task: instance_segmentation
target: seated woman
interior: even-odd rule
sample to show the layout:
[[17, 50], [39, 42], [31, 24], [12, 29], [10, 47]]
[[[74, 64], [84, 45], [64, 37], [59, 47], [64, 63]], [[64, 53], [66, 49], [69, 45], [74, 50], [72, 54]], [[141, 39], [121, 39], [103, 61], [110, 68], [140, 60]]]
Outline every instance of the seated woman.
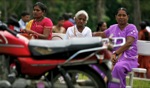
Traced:
[[62, 26], [64, 21], [64, 18], [63, 17], [59, 17], [58, 19], [58, 23], [57, 24], [53, 26], [53, 33], [65, 33], [66, 31], [64, 27]]
[[96, 30], [98, 32], [102, 32], [106, 30], [107, 28], [107, 23], [103, 21], [99, 21], [101, 22], [98, 22]]
[[52, 36], [52, 31], [53, 23], [50, 18], [44, 16], [45, 12], [46, 14], [46, 9], [47, 9], [45, 5], [43, 3], [39, 2], [37, 2], [33, 7], [33, 15], [34, 19], [33, 19], [27, 24], [26, 29], [25, 31], [32, 34], [36, 35], [38, 39], [47, 39], [51, 40]]
[[[150, 56], [140, 55], [139, 54], [138, 60], [140, 69], [141, 68], [146, 68], [147, 70], [147, 72], [146, 77], [149, 78], [150, 78]], [[146, 27], [147, 25], [145, 21], [143, 21], [139, 24], [140, 28], [138, 35], [138, 39], [140, 40], [149, 41], [150, 39], [150, 34], [147, 30]], [[143, 74], [140, 74], [140, 77], [144, 77]], [[144, 46], [139, 46], [142, 47]]]
[[87, 26], [86, 25], [87, 22], [89, 18], [87, 12], [83, 10], [81, 10], [76, 13], [74, 19], [75, 17], [75, 21], [76, 25], [72, 26], [67, 29], [65, 39], [69, 39], [79, 37], [92, 37], [92, 33], [91, 29]]
[[[114, 66], [112, 70], [112, 76], [120, 80], [120, 83], [116, 83], [110, 82], [109, 81], [108, 88], [125, 88], [126, 86], [126, 74], [127, 76], [128, 72], [131, 72], [132, 68], [134, 68], [138, 67], [138, 55], [137, 48], [138, 32], [136, 26], [134, 24], [128, 23], [129, 18], [129, 14], [127, 10], [124, 8], [122, 7], [118, 9], [115, 16], [117, 24], [115, 24], [111, 25], [108, 29], [103, 32], [95, 32], [94, 31], [93, 36], [98, 36], [110, 38], [117, 37], [122, 37], [126, 38], [126, 42], [123, 46], [117, 47], [116, 46], [113, 50], [112, 59], [111, 59]], [[119, 42], [121, 41], [117, 41], [117, 45]]]

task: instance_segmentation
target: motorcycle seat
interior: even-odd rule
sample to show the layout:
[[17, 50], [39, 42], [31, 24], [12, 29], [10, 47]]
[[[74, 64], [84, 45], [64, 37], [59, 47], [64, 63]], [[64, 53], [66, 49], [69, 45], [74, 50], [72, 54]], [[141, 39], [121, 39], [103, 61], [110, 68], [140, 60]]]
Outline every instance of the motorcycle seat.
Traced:
[[[68, 40], [59, 40], [55, 41], [49, 40], [38, 40], [34, 39], [29, 41], [29, 49], [30, 51], [32, 56], [37, 58], [37, 59], [41, 58], [41, 59], [43, 58], [56, 59], [56, 58], [67, 59], [72, 55], [75, 53], [80, 50], [93, 48], [100, 47], [102, 46], [101, 37], [93, 37], [91, 38], [76, 38]], [[80, 55], [79, 56], [81, 57], [87, 54], [89, 54], [92, 52], [87, 52]]]

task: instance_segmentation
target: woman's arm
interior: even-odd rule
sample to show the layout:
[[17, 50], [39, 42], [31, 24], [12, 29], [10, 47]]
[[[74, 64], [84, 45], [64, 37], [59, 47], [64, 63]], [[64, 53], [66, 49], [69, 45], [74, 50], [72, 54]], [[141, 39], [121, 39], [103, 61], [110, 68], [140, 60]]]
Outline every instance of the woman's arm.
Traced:
[[60, 32], [63, 33], [67, 32], [65, 31], [67, 30], [63, 27], [62, 26]]
[[138, 35], [138, 39], [141, 40], [142, 38], [142, 32], [139, 32]]
[[113, 53], [112, 57], [111, 61], [112, 59], [113, 64], [113, 66], [116, 62], [118, 58], [119, 56], [120, 58], [120, 56], [125, 50], [129, 49], [130, 45], [131, 46], [135, 39], [134, 38], [129, 36], [128, 38], [127, 36], [127, 40], [125, 44], [125, 45], [122, 46], [117, 50]]
[[49, 36], [51, 31], [49, 28], [46, 28], [43, 30], [43, 34], [39, 34], [38, 37], [38, 38], [43, 39], [48, 39]]
[[119, 55], [120, 54], [126, 50], [129, 49], [130, 45], [131, 46], [135, 39], [133, 38], [135, 37], [128, 36], [125, 44], [119, 48], [119, 49], [115, 51], [117, 55], [118, 54]]
[[94, 32], [93, 31], [92, 36], [101, 36], [103, 38], [107, 37], [106, 36], [104, 32]]
[[48, 39], [50, 33], [50, 29], [49, 28], [45, 28], [43, 31], [43, 34], [41, 34], [31, 30], [26, 30], [28, 29], [24, 30], [28, 33], [33, 34], [37, 36], [38, 36], [39, 39]]

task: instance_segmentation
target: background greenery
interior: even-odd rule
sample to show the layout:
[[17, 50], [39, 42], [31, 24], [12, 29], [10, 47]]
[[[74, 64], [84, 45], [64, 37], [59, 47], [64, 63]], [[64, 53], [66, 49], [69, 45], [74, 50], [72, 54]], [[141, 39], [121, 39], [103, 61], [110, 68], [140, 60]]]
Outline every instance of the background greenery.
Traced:
[[47, 17], [51, 18], [54, 24], [58, 23], [57, 22], [57, 18], [66, 12], [71, 12], [74, 14], [79, 10], [83, 9], [86, 10], [89, 15], [89, 20], [87, 24], [92, 30], [93, 31], [95, 31], [97, 24], [98, 21], [102, 20], [107, 22], [109, 27], [112, 24], [116, 23], [115, 18], [115, 12], [116, 12], [118, 8], [123, 7], [127, 8], [128, 11], [130, 16], [129, 22], [132, 23], [133, 23], [138, 27], [136, 28], [140, 27], [138, 25], [141, 20], [150, 20], [150, 16], [149, 14], [150, 10], [149, 6], [150, 4], [150, 0], [0, 0], [0, 9], [2, 12], [2, 21], [6, 21], [9, 16], [9, 15], [14, 14], [14, 13], [18, 15], [18, 19], [20, 18], [20, 14], [21, 12], [26, 10], [32, 13], [32, 8], [35, 3], [39, 1], [44, 3], [48, 7], [48, 11], [46, 15]]

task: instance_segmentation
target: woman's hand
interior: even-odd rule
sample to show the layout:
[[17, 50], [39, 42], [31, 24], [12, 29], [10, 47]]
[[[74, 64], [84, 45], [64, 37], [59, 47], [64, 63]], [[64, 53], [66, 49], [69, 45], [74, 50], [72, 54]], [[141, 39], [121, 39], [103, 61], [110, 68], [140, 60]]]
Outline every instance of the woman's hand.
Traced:
[[34, 34], [34, 31], [25, 29], [24, 31], [30, 34]]
[[102, 32], [94, 32], [93, 31], [92, 36], [101, 36]]
[[104, 32], [94, 32], [93, 31], [92, 36], [98, 36], [103, 38], [107, 38], [106, 37]]
[[96, 36], [96, 34], [98, 33], [94, 32], [93, 31], [92, 36]]
[[118, 58], [119, 57], [115, 54], [112, 54], [112, 59], [111, 60], [113, 64], [114, 66], [116, 62], [117, 62]]

